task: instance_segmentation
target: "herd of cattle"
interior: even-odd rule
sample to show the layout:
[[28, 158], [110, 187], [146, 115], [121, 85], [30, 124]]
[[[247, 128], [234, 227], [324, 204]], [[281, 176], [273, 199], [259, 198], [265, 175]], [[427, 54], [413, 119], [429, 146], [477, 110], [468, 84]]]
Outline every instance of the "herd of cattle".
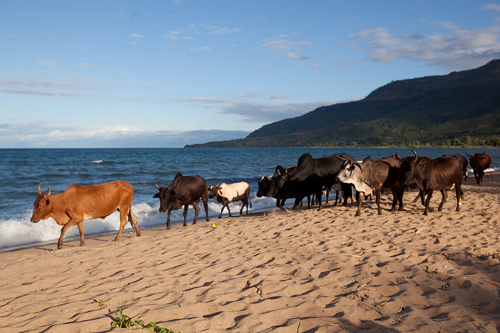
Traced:
[[[435, 190], [441, 191], [442, 197], [438, 210], [441, 211], [447, 196], [447, 190], [455, 188], [457, 200], [456, 210], [460, 211], [460, 201], [463, 196], [461, 189], [462, 179], [467, 179], [468, 159], [460, 154], [446, 155], [438, 158], [422, 157], [413, 150], [414, 155], [402, 158], [397, 155], [375, 160], [367, 157], [360, 163], [347, 154], [337, 154], [314, 159], [308, 152], [299, 157], [297, 165], [286, 168], [277, 165], [274, 175], [257, 178], [259, 187], [257, 197], [270, 196], [276, 199], [276, 206], [283, 210], [285, 199], [296, 199], [292, 209], [296, 209], [304, 198], [308, 198], [308, 207], [316, 201], [320, 210], [323, 193], [328, 204], [328, 194], [332, 189], [337, 192], [335, 206], [339, 199], [343, 199], [343, 205], [347, 205], [347, 199], [352, 198], [354, 186], [358, 205], [356, 216], [360, 216], [363, 199], [374, 194], [379, 214], [381, 214], [380, 199], [381, 191], [385, 189], [391, 190], [393, 198], [391, 211], [395, 211], [399, 202], [399, 210], [403, 210], [403, 194], [408, 186], [417, 186], [422, 204], [425, 206], [424, 214], [431, 210], [429, 203]], [[42, 193], [40, 182], [31, 222], [35, 223], [52, 217], [62, 228], [57, 248], [63, 247], [63, 236], [68, 228], [77, 224], [80, 234], [80, 246], [85, 245], [83, 221], [98, 218], [103, 219], [118, 210], [120, 214], [120, 227], [114, 241], [118, 240], [128, 220], [140, 236], [136, 217], [131, 209], [135, 187], [124, 181], [114, 182], [88, 186], [72, 185], [60, 194], [51, 194], [50, 185], [46, 193]], [[200, 210], [198, 201], [202, 200], [208, 222], [208, 199], [216, 199], [222, 206], [220, 218], [225, 207], [231, 216], [228, 203], [242, 201], [241, 215], [245, 206], [247, 215], [250, 203], [250, 186], [245, 182], [207, 186], [205, 179], [199, 176], [183, 176], [179, 172], [169, 187], [161, 187], [154, 183], [159, 192], [152, 197], [160, 199], [159, 212], [168, 212], [166, 227], [171, 228], [170, 217], [172, 210], [184, 209], [183, 215], [185, 227], [188, 207], [191, 203], [195, 210], [194, 225]], [[491, 158], [485, 153], [477, 153], [473, 156], [468, 155], [478, 185], [482, 182], [484, 171], [490, 166]]]

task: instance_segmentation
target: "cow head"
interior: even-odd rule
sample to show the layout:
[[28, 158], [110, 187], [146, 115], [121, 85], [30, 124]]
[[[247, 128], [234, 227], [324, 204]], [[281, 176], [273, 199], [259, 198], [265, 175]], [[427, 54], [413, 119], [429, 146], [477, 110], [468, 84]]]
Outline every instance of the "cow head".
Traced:
[[211, 199], [215, 197], [219, 192], [222, 188], [222, 187], [218, 186], [221, 184], [217, 185], [214, 185], [210, 184], [210, 188], [208, 189], [209, 193], [209, 198]]
[[417, 164], [418, 159], [418, 155], [414, 149], [410, 150], [413, 152], [415, 156], [413, 159], [407, 158], [401, 159], [397, 153], [397, 151], [395, 155], [400, 162], [401, 162], [401, 169], [404, 175], [404, 180], [406, 185], [410, 185], [410, 184], [414, 183], [415, 175], [415, 167]]
[[273, 198], [276, 198], [280, 189], [284, 186], [285, 182], [289, 180], [290, 176], [286, 169], [279, 165], [276, 167], [275, 174], [276, 176], [274, 180], [274, 184], [273, 195], [272, 193]]
[[269, 196], [272, 195], [273, 188], [274, 182], [274, 178], [265, 176], [263, 177], [255, 177], [258, 181], [258, 186], [257, 197]]
[[51, 189], [49, 185], [48, 190], [45, 194], [41, 192], [41, 182], [37, 189], [38, 195], [34, 203], [34, 209], [33, 214], [31, 218], [31, 223], [36, 223], [40, 221], [40, 220], [44, 220], [48, 218], [53, 209], [53, 207], [49, 196], [51, 195]]
[[357, 172], [355, 168], [358, 167], [362, 174], [363, 171], [361, 166], [359, 163], [350, 161], [344, 159], [344, 161], [336, 178], [336, 181], [343, 183], [351, 183], [351, 182], [354, 178], [358, 178], [359, 171]]
[[170, 188], [165, 188], [158, 186], [155, 182], [155, 187], [160, 191], [152, 196], [154, 197], [152, 198], [159, 198], [160, 202], [159, 212], [161, 213], [166, 212], [170, 209], [176, 210], [181, 208], [183, 203], [174, 197], [175, 193], [174, 191], [170, 190]]

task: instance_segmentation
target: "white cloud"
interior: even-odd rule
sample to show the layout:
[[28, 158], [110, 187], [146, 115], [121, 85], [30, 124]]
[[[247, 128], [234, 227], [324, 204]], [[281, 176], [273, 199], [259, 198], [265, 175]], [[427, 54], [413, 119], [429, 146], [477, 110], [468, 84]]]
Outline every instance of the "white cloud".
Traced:
[[364, 30], [358, 33], [349, 35], [351, 38], [364, 40], [367, 44], [365, 48], [368, 58], [374, 61], [389, 62], [399, 59], [406, 59], [426, 62], [430, 65], [440, 67], [444, 70], [452, 70], [473, 68], [483, 65], [493, 59], [500, 57], [500, 27], [472, 30], [461, 29], [451, 22], [444, 22], [439, 25], [449, 32], [424, 36], [416, 33], [396, 38], [389, 33], [388, 29], [381, 27], [369, 30]]
[[496, 4], [488, 4], [483, 6], [479, 9], [487, 10], [500, 11], [500, 5]]
[[87, 68], [92, 66], [95, 64], [91, 63], [81, 63], [76, 66], [75, 65], [75, 69], [81, 70], [82, 69], [87, 69]]
[[131, 38], [144, 38], [144, 36], [142, 35], [133, 33], [133, 34], [130, 35]]
[[[304, 114], [322, 106], [331, 105], [342, 101], [334, 101], [330, 100], [326, 101], [298, 103], [271, 103], [257, 102], [245, 100], [234, 100], [219, 98], [212, 98], [192, 97], [190, 98], [182, 98], [174, 101], [180, 102], [203, 103], [208, 108], [216, 108], [220, 114], [229, 114], [237, 116], [235, 121], [255, 123], [268, 123], [278, 121], [283, 119], [296, 117]], [[275, 95], [274, 96], [282, 97], [283, 96]]]
[[56, 98], [92, 97], [90, 95], [79, 91], [83, 91], [104, 89], [110, 86], [121, 83], [117, 81], [113, 82], [97, 83], [93, 82], [89, 77], [75, 77], [73, 80], [64, 82], [52, 80], [42, 77], [28, 77], [16, 76], [18, 77], [4, 78], [0, 78], [0, 92], [22, 94], [41, 95], [50, 96]]
[[265, 43], [261, 46], [271, 52], [282, 54], [284, 58], [311, 66], [314, 69], [321, 69], [321, 67], [318, 63], [310, 61], [309, 57], [303, 56], [300, 53], [304, 47], [311, 47], [314, 45], [312, 43], [305, 41], [295, 42], [285, 38], [289, 36], [280, 35], [276, 38], [272, 38], [262, 41]]
[[245, 138], [250, 132], [240, 131], [208, 130], [182, 131], [174, 130], [143, 130], [139, 127], [115, 125], [107, 126], [81, 127], [54, 127], [49, 124], [30, 123], [22, 124], [0, 124], [0, 148], [28, 148], [33, 147], [60, 148], [90, 148], [113, 147], [182, 147], [187, 144], [202, 143], [210, 141], [218, 141]]
[[55, 63], [51, 60], [44, 59], [41, 59], [37, 60], [37, 62], [39, 65], [50, 67], [55, 67]]
[[211, 49], [211, 47], [202, 47], [198, 48], [190, 48], [191, 51], [207, 51]]

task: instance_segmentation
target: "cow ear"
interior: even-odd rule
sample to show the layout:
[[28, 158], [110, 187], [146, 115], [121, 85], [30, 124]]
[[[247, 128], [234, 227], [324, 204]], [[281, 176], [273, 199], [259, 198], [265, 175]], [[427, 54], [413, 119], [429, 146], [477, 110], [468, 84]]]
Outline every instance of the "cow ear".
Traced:
[[153, 198], [159, 198], [159, 193], [157, 193], [153, 195]]
[[46, 205], [49, 205], [50, 204], [50, 200], [48, 198], [46, 201]]
[[170, 189], [170, 194], [171, 196], [175, 196], [175, 191], [171, 190]]

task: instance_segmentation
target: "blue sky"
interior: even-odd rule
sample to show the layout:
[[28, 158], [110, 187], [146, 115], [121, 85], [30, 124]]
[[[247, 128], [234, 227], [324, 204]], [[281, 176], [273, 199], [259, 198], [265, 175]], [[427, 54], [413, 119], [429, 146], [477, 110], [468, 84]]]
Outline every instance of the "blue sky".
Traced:
[[186, 144], [240, 138], [268, 123], [301, 115], [321, 106], [364, 98], [376, 88], [395, 80], [434, 75], [475, 68], [500, 57], [500, 5], [490, 1], [331, 1], [255, 0], [250, 1], [186, 0], [142, 1], [33, 1], [0, 1], [0, 148], [55, 147], [181, 147]]

